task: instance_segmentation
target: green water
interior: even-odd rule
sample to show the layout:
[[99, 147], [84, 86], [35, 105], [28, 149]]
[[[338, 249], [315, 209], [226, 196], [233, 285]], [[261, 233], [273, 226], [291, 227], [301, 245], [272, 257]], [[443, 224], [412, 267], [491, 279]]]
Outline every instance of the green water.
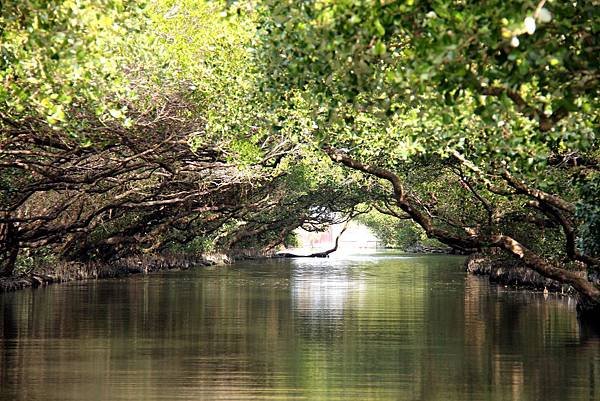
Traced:
[[411, 257], [386, 255], [307, 260], [241, 262], [232, 266], [63, 285], [0, 295], [0, 400], [442, 400], [600, 400], [600, 341], [577, 323], [574, 300], [554, 295], [532, 294], [491, 286], [484, 279], [466, 275], [462, 270], [462, 258], [441, 256]]

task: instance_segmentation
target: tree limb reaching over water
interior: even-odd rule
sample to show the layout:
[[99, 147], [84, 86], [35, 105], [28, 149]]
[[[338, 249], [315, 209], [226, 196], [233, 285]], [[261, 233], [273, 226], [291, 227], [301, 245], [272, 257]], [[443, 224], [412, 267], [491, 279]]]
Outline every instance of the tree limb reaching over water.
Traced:
[[281, 252], [277, 254], [277, 257], [290, 258], [323, 258], [327, 257], [338, 250], [339, 242], [341, 235], [347, 230], [350, 220], [348, 219], [340, 232], [336, 237], [333, 247], [327, 250], [313, 253], [307, 255], [303, 255], [286, 252]]
[[[406, 191], [400, 177], [389, 170], [365, 164], [348, 156], [345, 152], [330, 148], [324, 148], [332, 160], [348, 167], [388, 181], [392, 185], [394, 200], [399, 208], [407, 214], [424, 229], [427, 235], [453, 247], [479, 249], [496, 247], [504, 250], [523, 261], [526, 266], [538, 272], [543, 276], [571, 285], [587, 300], [594, 303], [600, 303], [600, 289], [592, 283], [583, 275], [578, 272], [569, 270], [552, 261], [537, 254], [510, 236], [497, 232], [493, 226], [474, 232], [466, 227], [458, 234], [441, 227], [435, 219], [424, 213], [414, 199], [406, 195]], [[565, 205], [564, 201], [554, 195], [543, 194], [539, 191], [534, 189], [525, 189], [524, 184], [518, 183], [519, 189], [528, 195], [537, 199], [548, 200], [557, 205]], [[512, 184], [517, 182], [511, 175], [505, 175], [506, 180]], [[566, 246], [572, 247], [568, 238]]]

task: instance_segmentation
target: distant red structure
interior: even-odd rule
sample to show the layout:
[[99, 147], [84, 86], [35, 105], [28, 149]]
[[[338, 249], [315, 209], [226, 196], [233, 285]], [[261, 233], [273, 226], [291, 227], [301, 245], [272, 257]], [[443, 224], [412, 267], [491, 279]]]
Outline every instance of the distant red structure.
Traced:
[[[342, 223], [328, 227], [324, 232], [310, 232], [300, 229], [296, 231], [299, 241], [299, 248], [303, 248], [321, 250], [330, 248], [335, 245], [335, 240], [342, 229]], [[376, 236], [365, 226], [359, 223], [351, 222], [346, 231], [340, 238], [340, 248], [350, 248], [354, 249], [361, 248], [377, 248], [379, 242]]]
[[330, 246], [334, 242], [335, 238], [333, 234], [333, 227], [330, 226], [326, 231], [318, 233], [312, 233], [309, 238], [309, 246], [314, 248], [326, 246]]

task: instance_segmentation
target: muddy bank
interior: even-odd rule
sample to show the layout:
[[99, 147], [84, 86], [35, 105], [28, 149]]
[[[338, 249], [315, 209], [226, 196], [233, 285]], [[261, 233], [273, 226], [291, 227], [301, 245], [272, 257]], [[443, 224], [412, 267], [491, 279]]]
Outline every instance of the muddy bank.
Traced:
[[122, 277], [135, 274], [147, 274], [153, 272], [168, 270], [185, 270], [191, 268], [219, 264], [227, 262], [227, 258], [220, 255], [209, 255], [197, 256], [182, 254], [175, 254], [166, 256], [134, 256], [118, 260], [109, 264], [94, 262], [85, 263], [73, 262], [62, 262], [52, 265], [43, 265], [36, 267], [33, 271], [14, 277], [0, 278], [0, 292], [12, 291], [32, 287], [37, 287], [57, 283], [80, 280], [111, 278]]
[[418, 244], [403, 250], [408, 253], [421, 254], [438, 254], [459, 255], [464, 255], [468, 254], [468, 253], [449, 247], [431, 247]]
[[[488, 276], [490, 281], [494, 283], [513, 286], [536, 291], [542, 291], [546, 289], [551, 292], [557, 292], [571, 295], [575, 295], [576, 291], [569, 285], [560, 283], [556, 281], [542, 276], [538, 273], [522, 265], [519, 260], [509, 258], [505, 258], [498, 255], [474, 254], [468, 257], [465, 262], [466, 271], [472, 274]], [[585, 276], [586, 273], [582, 271], [580, 275]]]

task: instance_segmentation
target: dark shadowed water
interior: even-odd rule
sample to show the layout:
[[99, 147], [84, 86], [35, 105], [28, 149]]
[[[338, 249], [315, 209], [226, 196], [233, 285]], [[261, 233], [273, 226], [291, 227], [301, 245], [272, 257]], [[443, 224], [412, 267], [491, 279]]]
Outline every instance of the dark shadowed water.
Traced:
[[386, 255], [308, 260], [244, 262], [230, 266], [64, 285], [0, 295], [0, 400], [471, 400], [600, 400], [600, 341], [577, 323], [573, 299], [554, 295], [533, 294], [490, 286], [486, 279], [469, 276], [462, 271], [462, 258], [441, 256], [409, 257]]

